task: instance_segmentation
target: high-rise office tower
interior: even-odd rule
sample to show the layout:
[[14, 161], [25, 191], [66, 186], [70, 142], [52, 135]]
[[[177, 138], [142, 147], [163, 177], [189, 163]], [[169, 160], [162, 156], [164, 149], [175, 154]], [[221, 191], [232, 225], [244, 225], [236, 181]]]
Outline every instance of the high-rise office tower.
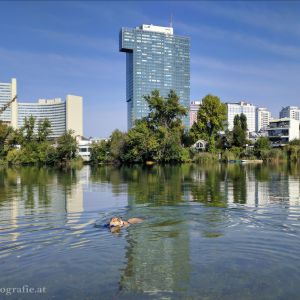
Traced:
[[[134, 125], [135, 120], [145, 117], [149, 112], [147, 104], [143, 97], [150, 94], [153, 90], [157, 89], [163, 97], [167, 96], [172, 88], [180, 98], [180, 102], [188, 111], [190, 102], [190, 39], [186, 37], [174, 35], [172, 27], [163, 27], [151, 25], [144, 25], [134, 28], [122, 28], [120, 32], [120, 52], [126, 52], [126, 95], [128, 123], [128, 130]], [[189, 117], [189, 113], [183, 118], [183, 122], [186, 128], [190, 127]]]

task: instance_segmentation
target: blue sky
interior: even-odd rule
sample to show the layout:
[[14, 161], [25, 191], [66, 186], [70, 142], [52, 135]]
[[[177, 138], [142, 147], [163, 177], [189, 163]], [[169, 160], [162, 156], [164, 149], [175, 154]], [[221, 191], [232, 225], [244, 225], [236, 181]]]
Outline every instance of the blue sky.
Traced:
[[112, 1], [108, 2], [84, 1], [49, 2], [43, 1], [1, 2], [0, 17], [0, 81], [7, 82], [12, 77], [18, 78], [18, 89], [19, 101], [35, 101], [39, 98], [65, 97], [66, 93], [84, 96], [84, 132], [86, 136], [106, 137], [116, 128], [126, 131], [125, 72], [125, 53], [118, 53], [118, 34], [121, 27], [134, 27], [144, 23], [164, 26], [168, 26], [172, 14], [175, 34], [191, 36], [191, 100], [199, 100], [209, 93], [217, 95], [224, 101], [236, 101], [245, 100], [260, 106], [267, 106], [276, 117], [282, 105], [300, 105], [300, 2], [290, 1], [242, 2], [194, 1], [131, 1]]

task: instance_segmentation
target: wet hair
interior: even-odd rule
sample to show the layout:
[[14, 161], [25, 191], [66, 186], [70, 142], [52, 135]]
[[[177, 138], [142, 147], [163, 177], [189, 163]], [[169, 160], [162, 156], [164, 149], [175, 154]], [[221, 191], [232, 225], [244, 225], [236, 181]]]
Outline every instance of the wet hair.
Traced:
[[115, 227], [119, 226], [119, 225], [111, 225], [111, 223], [115, 218], [115, 220], [120, 222], [120, 225], [121, 226], [123, 226], [123, 222], [124, 223], [121, 217], [112, 217], [109, 222], [109, 226], [111, 227]]

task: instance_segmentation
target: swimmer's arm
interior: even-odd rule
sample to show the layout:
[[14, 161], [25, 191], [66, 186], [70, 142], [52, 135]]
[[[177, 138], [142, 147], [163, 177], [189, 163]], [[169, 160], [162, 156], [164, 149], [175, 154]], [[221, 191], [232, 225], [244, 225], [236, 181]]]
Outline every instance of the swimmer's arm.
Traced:
[[143, 222], [143, 219], [137, 218], [130, 218], [130, 220], [129, 218], [127, 222], [130, 224], [135, 224]]

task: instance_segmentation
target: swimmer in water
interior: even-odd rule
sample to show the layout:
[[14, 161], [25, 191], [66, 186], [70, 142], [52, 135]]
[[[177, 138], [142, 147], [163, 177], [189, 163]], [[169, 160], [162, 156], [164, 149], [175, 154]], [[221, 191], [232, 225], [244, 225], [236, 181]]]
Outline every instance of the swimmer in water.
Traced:
[[132, 224], [137, 224], [143, 222], [143, 219], [137, 218], [131, 218], [126, 221], [121, 219], [122, 218], [116, 217], [112, 217], [114, 218], [111, 218], [109, 223], [109, 227], [112, 232], [116, 232], [120, 231], [121, 228], [126, 227], [127, 227]]

